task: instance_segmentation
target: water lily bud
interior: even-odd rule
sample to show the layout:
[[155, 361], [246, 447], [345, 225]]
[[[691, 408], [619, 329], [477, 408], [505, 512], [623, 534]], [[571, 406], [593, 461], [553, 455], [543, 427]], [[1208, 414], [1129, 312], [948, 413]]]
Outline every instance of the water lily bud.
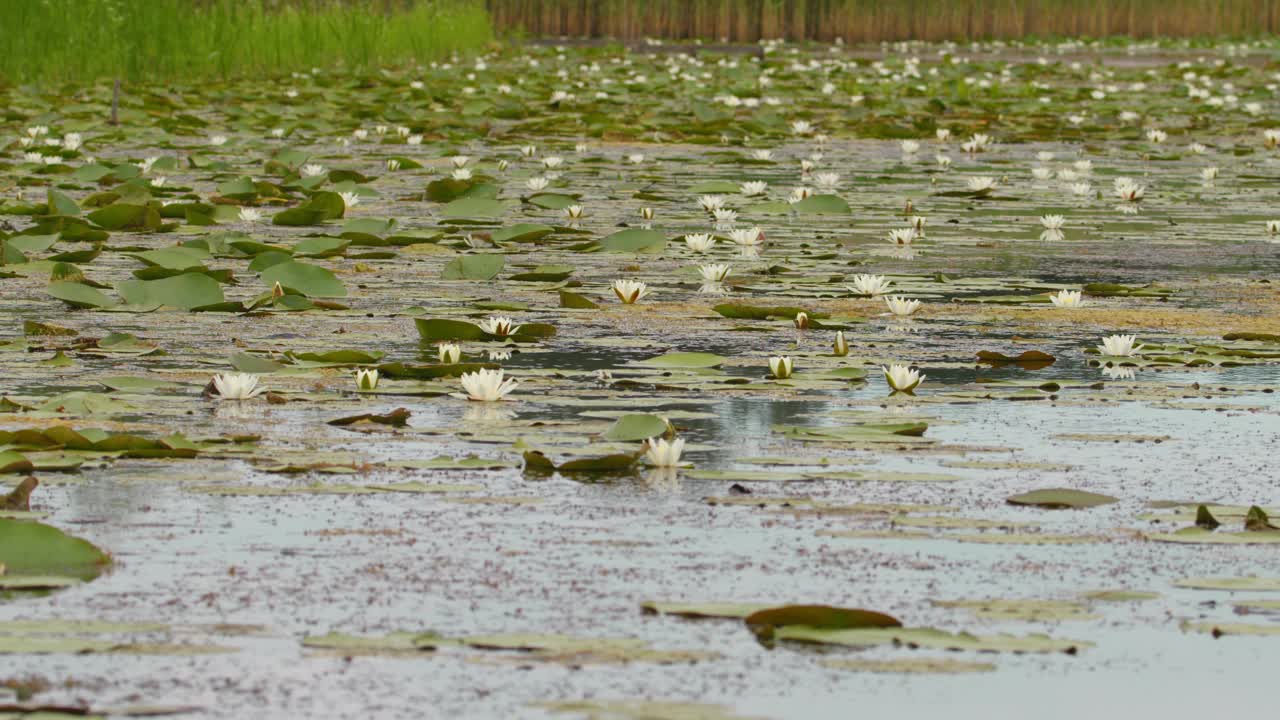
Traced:
[[279, 298], [284, 296], [285, 292], [280, 282], [278, 281], [274, 283], [271, 293], [273, 299]]
[[377, 388], [379, 377], [379, 373], [377, 369], [358, 369], [354, 372], [357, 388], [362, 391], [371, 391]]
[[810, 321], [806, 312], [798, 312], [794, 319], [794, 324], [797, 329], [802, 330], [807, 330], [810, 326]]
[[849, 352], [849, 347], [847, 341], [844, 336], [842, 331], [837, 331], [833, 345], [833, 350], [835, 355], [841, 357], [847, 356]]
[[791, 377], [793, 368], [793, 359], [788, 356], [775, 356], [769, 358], [769, 365], [772, 376], [776, 379], [785, 379]]
[[449, 364], [455, 364], [459, 362], [461, 357], [461, 350], [460, 346], [454, 343], [443, 343], [438, 348], [438, 355], [440, 363]]

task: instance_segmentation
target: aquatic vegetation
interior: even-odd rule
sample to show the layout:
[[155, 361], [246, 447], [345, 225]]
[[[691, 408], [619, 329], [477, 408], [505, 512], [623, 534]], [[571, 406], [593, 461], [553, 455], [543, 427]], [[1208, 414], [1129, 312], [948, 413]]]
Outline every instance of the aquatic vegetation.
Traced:
[[1097, 346], [1097, 350], [1104, 355], [1118, 357], [1129, 357], [1141, 350], [1143, 346], [1135, 344], [1136, 339], [1136, 335], [1110, 335], [1102, 339], [1102, 344]]
[[251, 399], [266, 391], [261, 384], [258, 376], [248, 373], [223, 373], [214, 376], [211, 383], [218, 398], [224, 400], [244, 400]]
[[916, 370], [905, 364], [893, 364], [881, 368], [886, 382], [893, 391], [909, 394], [914, 394], [914, 390], [924, 381], [925, 377]]
[[669, 468], [678, 466], [685, 442], [683, 438], [677, 438], [670, 440], [663, 438], [651, 438], [646, 440], [645, 458], [653, 465], [660, 468]]
[[[116, 555], [112, 574], [0, 572], [0, 651], [47, 675], [73, 662], [84, 687], [186, 703], [212, 673], [238, 673], [251, 650], [309, 677], [338, 656], [378, 655], [378, 663], [345, 662], [341, 687], [375, 687], [388, 711], [520, 716], [527, 693], [491, 693], [503, 665], [582, 668], [545, 693], [551, 702], [599, 692], [610, 664], [659, 698], [688, 676], [720, 693], [724, 676], [767, 689], [781, 667], [808, 694], [812, 667], [845, 679], [813, 694], [822, 710], [871, 697], [866, 673], [982, 672], [986, 702], [1027, 678], [1017, 652], [1099, 674], [1119, 660], [1168, 681], [1135, 636], [1223, 631], [1212, 662], [1235, 671], [1256, 665], [1230, 601], [1206, 606], [1178, 579], [1260, 577], [1277, 530], [1266, 496], [1266, 423], [1280, 408], [1274, 213], [1265, 201], [1280, 162], [1266, 41], [1198, 46], [1063, 42], [859, 48], [762, 43], [758, 57], [717, 48], [504, 46], [371, 70], [331, 64], [241, 81], [200, 79], [128, 84], [112, 126], [110, 86], [4, 86], [0, 147], [0, 367], [0, 520], [62, 528]], [[211, 689], [219, 713], [299, 713], [278, 671], [260, 666], [253, 694]], [[150, 643], [162, 657], [205, 651], [213, 660], [176, 680], [154, 659], [98, 668], [74, 653], [138, 655]], [[147, 619], [153, 630], [46, 632], [4, 625], [55, 616]], [[204, 620], [266, 626], [242, 645], [222, 629], [184, 640]], [[436, 664], [464, 700], [401, 680]], [[1171, 667], [1204, 663], [1203, 647], [1170, 641]], [[748, 688], [735, 710], [771, 706]], [[756, 641], [786, 648], [763, 666]], [[494, 673], [450, 673], [474, 662], [492, 663]], [[334, 688], [321, 683], [309, 702], [329, 702]]]
[[518, 384], [517, 380], [513, 378], [505, 378], [503, 369], [491, 370], [482, 368], [474, 372], [464, 373], [459, 378], [466, 393], [462, 398], [485, 402], [496, 402], [504, 400], [509, 393], [513, 391]]

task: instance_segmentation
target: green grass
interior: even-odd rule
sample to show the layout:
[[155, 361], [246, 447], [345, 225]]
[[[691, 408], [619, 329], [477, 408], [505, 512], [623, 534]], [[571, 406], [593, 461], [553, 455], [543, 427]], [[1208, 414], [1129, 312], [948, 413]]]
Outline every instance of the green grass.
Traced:
[[6, 28], [0, 35], [0, 82], [81, 81], [119, 77], [126, 80], [196, 80], [209, 78], [271, 76], [318, 67], [362, 68], [443, 58], [453, 51], [478, 48], [493, 38], [488, 16], [479, 0], [225, 0], [0, 0], [0, 15]]

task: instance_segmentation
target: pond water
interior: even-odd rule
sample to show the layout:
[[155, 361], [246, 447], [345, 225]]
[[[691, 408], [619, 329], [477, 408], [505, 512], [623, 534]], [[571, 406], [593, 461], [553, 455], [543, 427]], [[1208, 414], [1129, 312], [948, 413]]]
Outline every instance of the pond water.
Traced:
[[[131, 92], [119, 128], [102, 124], [103, 87], [63, 97], [10, 87], [0, 167], [6, 225], [0, 372], [0, 431], [79, 430], [83, 443], [4, 436], [0, 490], [38, 476], [30, 513], [0, 523], [42, 522], [100, 547], [112, 561], [92, 582], [30, 592], [0, 584], [0, 707], [10, 686], [27, 706], [206, 717], [373, 717], [842, 718], [857, 714], [1073, 717], [1128, 709], [1174, 717], [1252, 710], [1266, 702], [1280, 592], [1273, 448], [1280, 439], [1279, 248], [1266, 226], [1280, 161], [1263, 134], [1277, 108], [1270, 74], [1219, 49], [1132, 65], [960, 55], [924, 46], [876, 60], [817, 48], [773, 48], [762, 65], [746, 57], [614, 55], [615, 49], [506, 48], [483, 60], [379, 74], [319, 73], [270, 82]], [[897, 618], [904, 629], [837, 631], [784, 622], [775, 643], [757, 641], [740, 607], [802, 605], [869, 609]], [[520, 384], [501, 402], [467, 401], [458, 374], [437, 359], [442, 327], [457, 334], [465, 370], [499, 366]], [[656, 421], [659, 433], [685, 441], [680, 467], [656, 467], [629, 424]], [[923, 306], [908, 319], [848, 287], [867, 272]], [[269, 392], [241, 402], [203, 394], [213, 374], [253, 372]], [[913, 393], [891, 392], [881, 366], [908, 363], [926, 377]], [[554, 464], [623, 456], [610, 472], [539, 471], [537, 450]], [[500, 338], [476, 326], [493, 314], [546, 333]], [[1052, 487], [1087, 507], [1050, 509], [1019, 497]], [[759, 256], [744, 256], [729, 233], [760, 226], [767, 239]], [[1134, 334], [1142, 347], [1123, 358], [1096, 349], [1111, 334]], [[616, 301], [611, 282], [642, 280], [652, 292], [633, 305]], [[731, 264], [724, 287], [701, 293], [699, 264]], [[697, 199], [720, 194], [739, 219], [716, 225]], [[1121, 176], [1144, 188], [1142, 202], [1119, 201], [1112, 187]], [[917, 215], [928, 219], [906, 248], [888, 240]], [[720, 239], [706, 254], [690, 249], [683, 236], [706, 231]], [[380, 368], [377, 389], [357, 390], [354, 368]], [[1083, 289], [1084, 307], [1056, 308], [1048, 296]], [[54, 137], [60, 163], [24, 156]], [[1063, 215], [1062, 237], [1042, 237], [1044, 215]], [[772, 356], [794, 358], [791, 377], [771, 376]], [[315, 212], [293, 226], [277, 216], [298, 207]], [[1222, 525], [1194, 530], [1200, 505]], [[767, 182], [760, 197], [739, 193], [739, 182]], [[969, 179], [985, 176], [997, 189], [970, 191]], [[995, 142], [965, 152], [975, 132]], [[797, 186], [817, 197], [787, 203]], [[850, 349], [833, 353], [836, 329]]]

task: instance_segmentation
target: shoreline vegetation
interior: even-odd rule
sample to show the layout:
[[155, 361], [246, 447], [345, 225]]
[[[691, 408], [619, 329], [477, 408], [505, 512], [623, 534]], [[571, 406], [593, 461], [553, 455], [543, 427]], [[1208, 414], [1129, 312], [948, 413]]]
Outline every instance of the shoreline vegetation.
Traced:
[[912, 40], [935, 41], [1067, 37], [1252, 37], [1280, 31], [1280, 0], [900, 0], [894, 3], [883, 0], [486, 0], [486, 6], [498, 34], [520, 32], [530, 36], [611, 37], [625, 41], [650, 37], [673, 39], [712, 39], [731, 42], [755, 42], [762, 39], [833, 41], [839, 38], [848, 43]]
[[36, 82], [84, 82], [117, 77], [127, 82], [272, 77], [322, 67], [368, 68], [444, 59], [454, 52], [482, 48], [494, 38], [487, 14], [480, 0], [365, 0], [347, 3], [328, 0], [67, 0], [0, 0], [8, 30], [0, 38], [0, 84]]

